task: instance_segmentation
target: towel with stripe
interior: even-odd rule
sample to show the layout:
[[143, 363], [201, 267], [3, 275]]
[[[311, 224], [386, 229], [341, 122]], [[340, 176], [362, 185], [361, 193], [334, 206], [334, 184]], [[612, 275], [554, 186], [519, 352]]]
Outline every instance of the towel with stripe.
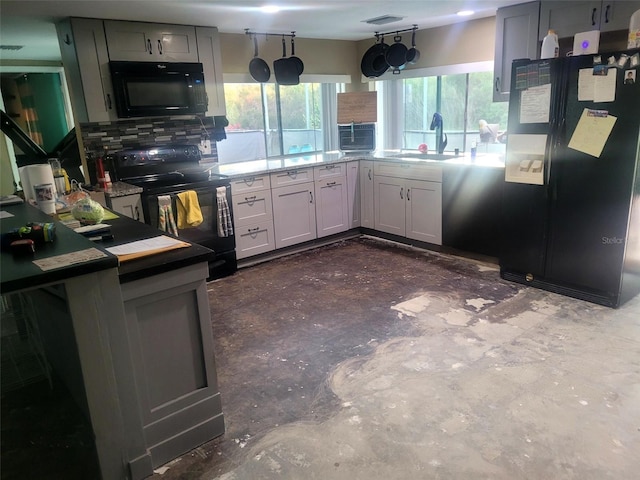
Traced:
[[216, 187], [217, 211], [218, 209], [217, 228], [219, 237], [227, 237], [233, 235], [233, 227], [230, 209], [226, 198], [227, 186]]
[[158, 204], [158, 228], [162, 231], [164, 231], [174, 235], [178, 234], [173, 212], [172, 205], [171, 196], [167, 195], [157, 196]]

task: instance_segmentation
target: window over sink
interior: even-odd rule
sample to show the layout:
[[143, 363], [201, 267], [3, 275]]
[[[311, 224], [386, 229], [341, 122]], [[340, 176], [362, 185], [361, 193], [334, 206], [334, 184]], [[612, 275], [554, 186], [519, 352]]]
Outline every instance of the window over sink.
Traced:
[[402, 136], [402, 149], [417, 149], [420, 144], [425, 143], [431, 151], [436, 149], [436, 131], [429, 129], [434, 112], [441, 113], [443, 120], [443, 130], [448, 140], [446, 151], [452, 151], [457, 148], [462, 152], [469, 151], [473, 142], [477, 143], [479, 149], [489, 152], [502, 153], [505, 148], [503, 141], [507, 127], [508, 103], [494, 103], [492, 99], [492, 89], [493, 73], [489, 71], [404, 79], [402, 92], [404, 109]]

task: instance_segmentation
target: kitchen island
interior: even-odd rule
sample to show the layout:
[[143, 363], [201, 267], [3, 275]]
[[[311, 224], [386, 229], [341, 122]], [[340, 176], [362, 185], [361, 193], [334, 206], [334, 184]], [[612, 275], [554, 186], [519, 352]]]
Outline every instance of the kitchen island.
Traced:
[[[224, 422], [218, 390], [206, 287], [207, 263], [214, 253], [196, 244], [122, 263], [105, 249], [111, 246], [156, 236], [163, 232], [125, 217], [104, 221], [112, 226], [113, 241], [94, 243], [56, 221], [55, 241], [38, 246], [33, 256], [17, 257], [6, 251], [2, 252], [1, 295], [16, 295], [33, 306], [34, 318], [28, 319], [39, 325], [47, 361], [66, 385], [78, 405], [87, 415], [93, 430], [101, 475], [103, 479], [144, 478], [153, 474], [153, 469], [224, 432]], [[52, 218], [29, 205], [3, 206], [2, 233], [31, 222], [51, 222]], [[36, 264], [54, 259], [61, 260], [55, 269], [43, 270]]]

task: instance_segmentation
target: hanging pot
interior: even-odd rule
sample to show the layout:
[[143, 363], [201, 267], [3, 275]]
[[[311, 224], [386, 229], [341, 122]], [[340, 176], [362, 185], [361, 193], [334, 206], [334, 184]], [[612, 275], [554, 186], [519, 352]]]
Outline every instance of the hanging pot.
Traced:
[[410, 64], [414, 64], [419, 60], [420, 56], [420, 52], [416, 47], [415, 38], [416, 32], [415, 27], [412, 34], [412, 47], [407, 51], [406, 56], [406, 62]]
[[295, 65], [299, 75], [303, 73], [304, 69], [304, 65], [302, 60], [299, 58], [295, 56], [294, 36], [292, 34], [291, 41], [291, 55], [288, 59]]
[[257, 38], [254, 34], [253, 38], [254, 42], [254, 58], [250, 61], [249, 70], [252, 77], [256, 82], [263, 83], [268, 82], [270, 77], [271, 73], [270, 69], [267, 63], [262, 59], [258, 57], [258, 49]]
[[366, 51], [361, 61], [361, 70], [364, 76], [371, 78], [375, 78], [380, 76], [385, 73], [389, 66], [385, 58], [385, 52], [389, 47], [384, 42], [384, 37], [381, 37], [380, 42], [375, 44]]
[[283, 57], [274, 61], [273, 66], [276, 80], [279, 85], [299, 85], [299, 76], [297, 63], [289, 58], [286, 58], [286, 45], [284, 35], [282, 38]]
[[406, 62], [407, 47], [401, 43], [402, 38], [399, 34], [394, 37], [394, 42], [388, 49], [385, 54], [385, 58], [388, 64], [393, 67], [397, 69], [404, 66]]

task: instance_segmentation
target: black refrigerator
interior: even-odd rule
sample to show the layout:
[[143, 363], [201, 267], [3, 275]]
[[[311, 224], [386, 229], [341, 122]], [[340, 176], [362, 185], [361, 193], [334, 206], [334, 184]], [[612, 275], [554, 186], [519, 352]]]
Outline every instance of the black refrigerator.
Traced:
[[640, 97], [639, 50], [545, 60], [517, 60], [513, 62], [509, 112], [508, 133], [500, 231], [500, 270], [502, 278], [607, 306], [617, 307], [640, 292], [640, 173], [638, 168], [640, 131]]

